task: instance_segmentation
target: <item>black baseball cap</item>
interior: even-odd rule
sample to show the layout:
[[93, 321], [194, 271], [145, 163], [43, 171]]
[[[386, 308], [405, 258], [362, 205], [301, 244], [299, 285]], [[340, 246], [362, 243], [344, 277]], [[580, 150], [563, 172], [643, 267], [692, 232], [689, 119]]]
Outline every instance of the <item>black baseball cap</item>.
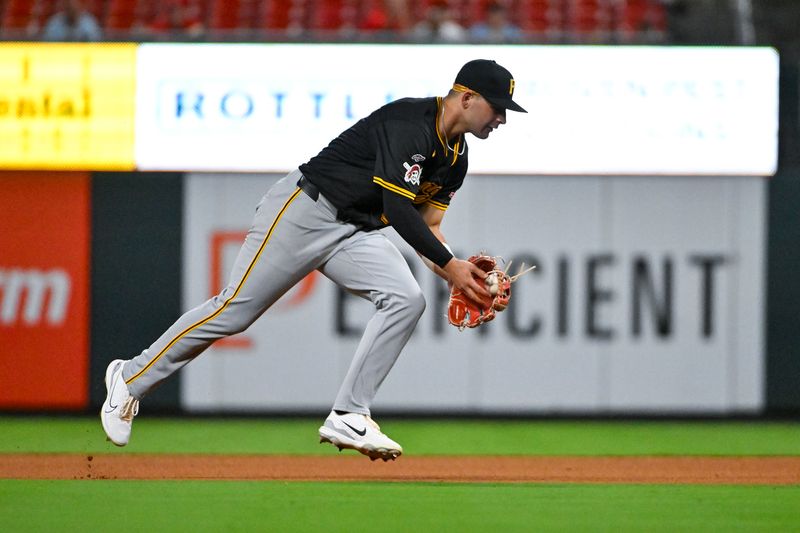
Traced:
[[477, 59], [468, 62], [461, 69], [455, 78], [454, 90], [460, 91], [469, 90], [479, 94], [496, 107], [527, 113], [525, 109], [512, 100], [515, 84], [513, 77], [509, 71], [493, 60]]

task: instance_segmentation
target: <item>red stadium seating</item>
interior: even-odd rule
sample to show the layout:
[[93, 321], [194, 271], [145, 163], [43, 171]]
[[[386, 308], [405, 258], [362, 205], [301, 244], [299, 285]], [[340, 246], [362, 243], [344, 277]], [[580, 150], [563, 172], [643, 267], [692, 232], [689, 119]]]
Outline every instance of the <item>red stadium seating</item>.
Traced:
[[[84, 0], [85, 7], [91, 11], [111, 38], [125, 38], [127, 33], [152, 21], [157, 7], [165, 3], [178, 2], [193, 8], [201, 24], [210, 29], [213, 36], [242, 35], [267, 38], [278, 37], [282, 34], [314, 37], [314, 32], [329, 35], [345, 30], [361, 29], [366, 32], [397, 28], [397, 20], [391, 20], [384, 0]], [[510, 20], [528, 34], [531, 41], [580, 42], [651, 41], [666, 34], [666, 16], [663, 0], [446, 0], [456, 20], [466, 27], [485, 19], [487, 7], [491, 2], [500, 1], [507, 6]], [[58, 0], [0, 0], [0, 37], [39, 30], [57, 8]], [[429, 5], [436, 0], [406, 0], [405, 23], [411, 25], [423, 18]]]
[[610, 10], [611, 12], [610, 0], [569, 0], [566, 7], [566, 30], [579, 39], [593, 36], [602, 38], [610, 29]]
[[626, 0], [618, 3], [616, 7], [617, 11], [615, 18], [617, 22], [617, 32], [623, 40], [640, 40], [640, 36], [662, 35], [666, 33], [666, 15], [663, 3], [652, 0]]
[[209, 22], [208, 26], [213, 29], [224, 30], [233, 30], [241, 27], [240, 15], [242, 0], [212, 0], [209, 12]]
[[7, 0], [3, 6], [2, 19], [2, 28], [7, 29], [26, 29], [33, 21], [33, 17], [35, 0]]
[[536, 34], [557, 33], [562, 30], [563, 13], [561, 7], [561, 2], [556, 0], [519, 0], [512, 5], [512, 12], [517, 15], [510, 18], [525, 31], [533, 32]]
[[132, 28], [133, 24], [136, 19], [138, 2], [137, 0], [109, 0], [104, 21], [104, 25], [107, 30], [119, 30]]
[[268, 30], [285, 30], [292, 26], [302, 26], [306, 13], [306, 0], [263, 0], [262, 6], [261, 22], [258, 27]]

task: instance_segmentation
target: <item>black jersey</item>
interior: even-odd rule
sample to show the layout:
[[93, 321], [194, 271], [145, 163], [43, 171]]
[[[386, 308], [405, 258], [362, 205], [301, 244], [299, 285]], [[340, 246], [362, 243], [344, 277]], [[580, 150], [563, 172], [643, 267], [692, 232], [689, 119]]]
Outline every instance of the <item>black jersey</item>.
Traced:
[[384, 214], [382, 196], [383, 188], [404, 197], [419, 206], [426, 204], [445, 211], [456, 190], [462, 185], [467, 169], [467, 147], [463, 134], [451, 148], [440, 133], [442, 99], [438, 97], [401, 99], [383, 106], [345, 131], [308, 162], [300, 166], [301, 171], [337, 208], [340, 219], [370, 229], [382, 227], [391, 223]]

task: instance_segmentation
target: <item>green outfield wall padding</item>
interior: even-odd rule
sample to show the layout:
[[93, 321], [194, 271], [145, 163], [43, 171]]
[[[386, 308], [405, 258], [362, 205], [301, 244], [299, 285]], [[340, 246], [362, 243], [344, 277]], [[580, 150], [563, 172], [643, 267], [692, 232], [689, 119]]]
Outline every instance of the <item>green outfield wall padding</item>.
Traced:
[[797, 270], [800, 265], [800, 160], [800, 64], [784, 62], [781, 66], [780, 101], [780, 131], [779, 170], [769, 183], [767, 275], [766, 351], [767, 355], [767, 409], [773, 413], [800, 413], [800, 347], [798, 343], [798, 328], [800, 324], [800, 277]]
[[781, 171], [770, 183], [769, 200], [770, 204], [769, 215], [767, 294], [766, 348], [767, 358], [767, 407], [770, 412], [800, 412], [800, 346], [798, 342], [798, 327], [800, 323], [800, 279], [797, 274], [800, 263], [800, 215], [798, 209], [800, 205], [800, 167], [792, 171]]
[[[92, 175], [91, 322], [91, 364], [90, 399], [93, 410], [100, 407], [106, 395], [103, 378], [108, 363], [115, 358], [129, 358], [147, 347], [181, 314], [182, 201], [182, 175], [178, 173], [121, 173], [99, 172]], [[179, 407], [179, 379], [170, 380], [148, 397], [148, 410], [173, 410]]]

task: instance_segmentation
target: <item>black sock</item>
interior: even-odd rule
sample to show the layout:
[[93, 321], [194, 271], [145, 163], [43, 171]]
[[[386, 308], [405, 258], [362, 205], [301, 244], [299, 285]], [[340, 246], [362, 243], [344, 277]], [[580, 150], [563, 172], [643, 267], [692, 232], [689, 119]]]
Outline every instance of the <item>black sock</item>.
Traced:
[[342, 416], [349, 413], [347, 412], [349, 411], [334, 410], [334, 413], [340, 416]]

